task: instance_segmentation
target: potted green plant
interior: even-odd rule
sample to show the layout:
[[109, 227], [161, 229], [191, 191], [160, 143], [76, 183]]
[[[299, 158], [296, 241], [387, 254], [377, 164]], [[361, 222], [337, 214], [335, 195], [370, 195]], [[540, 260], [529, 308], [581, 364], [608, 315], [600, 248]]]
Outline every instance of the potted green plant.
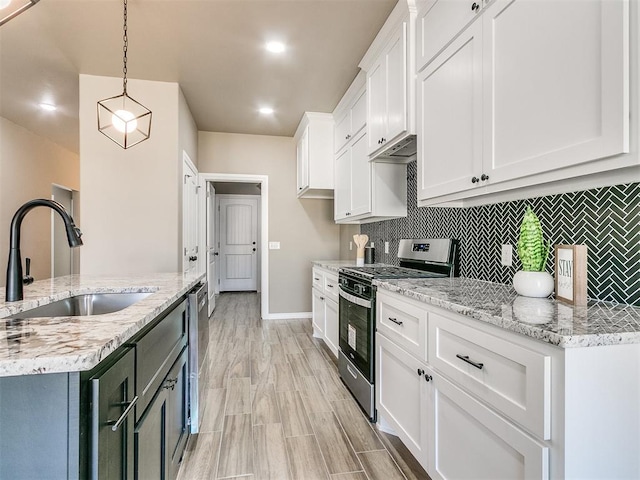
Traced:
[[522, 264], [522, 270], [516, 272], [513, 281], [514, 288], [519, 295], [531, 297], [546, 297], [554, 291], [554, 281], [552, 275], [544, 270], [550, 249], [550, 241], [545, 244], [540, 221], [529, 205], [522, 220], [517, 247], [518, 255]]

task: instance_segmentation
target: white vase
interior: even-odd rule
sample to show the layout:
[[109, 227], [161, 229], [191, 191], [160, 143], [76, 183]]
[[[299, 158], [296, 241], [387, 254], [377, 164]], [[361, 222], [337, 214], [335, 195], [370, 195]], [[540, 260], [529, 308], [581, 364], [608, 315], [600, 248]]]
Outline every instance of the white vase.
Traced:
[[514, 275], [513, 282], [514, 288], [519, 295], [530, 297], [546, 297], [554, 291], [554, 280], [552, 275], [547, 272], [519, 271]]

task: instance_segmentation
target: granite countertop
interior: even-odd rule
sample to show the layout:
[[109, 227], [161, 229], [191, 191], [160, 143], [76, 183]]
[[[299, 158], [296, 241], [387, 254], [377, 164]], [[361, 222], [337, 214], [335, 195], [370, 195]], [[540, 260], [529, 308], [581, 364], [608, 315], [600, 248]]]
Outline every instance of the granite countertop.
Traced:
[[378, 288], [398, 293], [413, 299], [435, 306], [564, 348], [640, 343], [640, 308], [622, 304], [615, 304], [604, 302], [590, 302], [588, 306], [576, 307], [550, 299], [531, 298], [518, 296], [512, 286], [464, 278], [434, 279], [374, 280]]
[[[204, 278], [204, 274], [163, 273], [146, 275], [100, 276], [74, 275], [38, 281], [24, 288], [24, 301], [4, 303], [4, 290], [0, 294], [0, 377], [7, 376], [80, 371], [90, 370], [148, 324], [162, 312]], [[65, 317], [53, 317], [12, 320], [4, 318], [32, 308], [76, 295], [92, 293], [121, 293], [126, 292], [154, 292], [146, 298], [120, 311], [104, 315]]]
[[[356, 267], [356, 260], [312, 260], [312, 265], [319, 267], [324, 268], [333, 272], [338, 273], [340, 268]], [[374, 263], [372, 264], [365, 265], [369, 267], [380, 266], [391, 266], [383, 263]]]

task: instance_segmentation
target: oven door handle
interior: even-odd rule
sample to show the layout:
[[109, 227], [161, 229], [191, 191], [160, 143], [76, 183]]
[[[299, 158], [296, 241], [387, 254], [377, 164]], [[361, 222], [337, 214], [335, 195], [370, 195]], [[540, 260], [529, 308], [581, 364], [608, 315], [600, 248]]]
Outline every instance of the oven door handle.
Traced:
[[368, 309], [372, 308], [372, 301], [363, 299], [350, 294], [346, 292], [340, 287], [339, 293], [340, 297], [341, 297], [350, 302], [357, 305]]

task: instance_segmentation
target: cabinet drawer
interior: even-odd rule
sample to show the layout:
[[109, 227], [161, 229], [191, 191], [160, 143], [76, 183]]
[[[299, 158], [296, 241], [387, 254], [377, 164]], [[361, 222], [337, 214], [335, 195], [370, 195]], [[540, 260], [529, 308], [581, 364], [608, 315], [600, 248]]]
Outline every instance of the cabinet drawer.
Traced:
[[140, 419], [144, 411], [162, 383], [169, 370], [187, 342], [186, 300], [176, 307], [167, 315], [148, 333], [135, 343], [136, 353], [136, 394], [140, 397], [136, 408], [136, 420]]
[[337, 275], [330, 273], [325, 273], [324, 278], [324, 292], [326, 297], [333, 300], [333, 301], [338, 302], [339, 293], [338, 292], [338, 279]]
[[376, 325], [377, 331], [393, 341], [407, 351], [421, 360], [427, 360], [427, 328], [428, 312], [424, 305], [418, 305], [388, 294], [378, 292], [377, 301], [377, 321]]
[[318, 288], [319, 290], [323, 291], [324, 289], [324, 275], [320, 269], [314, 267], [312, 270], [312, 287]]
[[539, 437], [546, 440], [550, 439], [550, 403], [551, 357], [520, 346], [506, 340], [462, 324], [454, 320], [431, 312], [429, 320], [429, 363], [461, 386], [474, 394]]
[[432, 436], [428, 472], [431, 479], [511, 479], [549, 479], [549, 448], [535, 440], [508, 421], [501, 417], [466, 393], [438, 375], [433, 374], [431, 397], [432, 407], [428, 409]]

